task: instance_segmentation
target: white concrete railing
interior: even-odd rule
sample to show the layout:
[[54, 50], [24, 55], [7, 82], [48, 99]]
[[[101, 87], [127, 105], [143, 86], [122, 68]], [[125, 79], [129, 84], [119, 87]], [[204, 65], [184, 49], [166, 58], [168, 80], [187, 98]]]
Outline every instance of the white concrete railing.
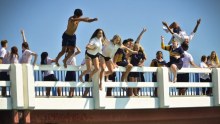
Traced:
[[[45, 110], [63, 110], [86, 109], [129, 109], [152, 108], [164, 108], [187, 107], [195, 107], [220, 106], [220, 68], [215, 68], [211, 70], [207, 69], [190, 68], [186, 69], [182, 69], [177, 73], [212, 73], [212, 82], [207, 82], [203, 83], [197, 82], [181, 82], [173, 83], [169, 81], [169, 69], [165, 67], [161, 68], [143, 67], [135, 67], [131, 70], [134, 72], [139, 72], [150, 73], [148, 76], [153, 72], [157, 73], [158, 82], [153, 82], [150, 80], [143, 82], [106, 82], [103, 83], [103, 91], [98, 90], [99, 75], [98, 73], [94, 75], [93, 79], [93, 83], [89, 82], [83, 83], [77, 81], [71, 82], [64, 82], [65, 71], [81, 71], [85, 68], [74, 67], [70, 66], [66, 69], [62, 67], [50, 66], [35, 66], [34, 68], [30, 65], [13, 64], [11, 65], [0, 65], [0, 70], [5, 70], [9, 71], [11, 81], [0, 81], [0, 87], [4, 86], [9, 87], [10, 91], [10, 97], [0, 97], [0, 109], [22, 109]], [[193, 88], [196, 89], [203, 87], [209, 87], [213, 88], [213, 96], [209, 96], [193, 93], [184, 96], [180, 96], [171, 94], [176, 87], [187, 87], [193, 89], [190, 92], [194, 92]], [[65, 90], [63, 96], [55, 96], [45, 97], [45, 87], [63, 87], [63, 89], [74, 87], [77, 96], [73, 97], [65, 97], [68, 96]], [[41, 72], [39, 72], [43, 70], [51, 70], [58, 72], [64, 72], [57, 76], [60, 78], [59, 81], [42, 81]], [[117, 95], [124, 92], [121, 87], [136, 87], [141, 88], [141, 95], [134, 97], [126, 97], [126, 95]], [[112, 92], [117, 94], [116, 95], [115, 97], [106, 97], [106, 90], [110, 87], [117, 90]], [[92, 89], [90, 97], [82, 97], [82, 93], [86, 88]], [[151, 93], [154, 88], [158, 88], [158, 97], [152, 96]], [[125, 71], [125, 69], [121, 67], [114, 70], [119, 73]], [[34, 74], [38, 72], [38, 77]]]

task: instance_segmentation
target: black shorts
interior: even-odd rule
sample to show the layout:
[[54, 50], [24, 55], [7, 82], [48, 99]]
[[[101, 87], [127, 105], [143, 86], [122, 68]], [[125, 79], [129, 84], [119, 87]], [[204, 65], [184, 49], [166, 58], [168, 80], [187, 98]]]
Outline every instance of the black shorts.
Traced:
[[140, 72], [130, 72], [129, 75], [129, 77], [133, 77], [136, 78], [140, 77]]
[[[177, 82], [189, 82], [189, 73], [183, 73], [181, 74], [177, 74]], [[187, 90], [187, 88], [180, 88], [182, 87], [176, 89], [180, 90], [183, 89]]]
[[62, 46], [74, 46], [75, 48], [76, 44], [76, 35], [75, 34], [73, 35], [69, 35], [64, 32], [62, 38]]
[[177, 82], [189, 82], [189, 73], [183, 73], [181, 74], [177, 74]]
[[54, 74], [50, 74], [50, 75], [44, 77], [44, 81], [58, 81]]
[[157, 82], [157, 74], [154, 72], [153, 71], [152, 78], [152, 82]]
[[0, 72], [0, 81], [10, 81], [10, 77], [7, 72]]
[[65, 79], [65, 81], [76, 81], [76, 75], [75, 71], [67, 71]]
[[94, 58], [99, 57], [99, 53], [95, 54], [97, 55], [92, 55], [87, 52], [87, 49], [85, 53], [85, 58], [88, 59], [86, 58], [96, 59]]
[[183, 61], [179, 61], [177, 62], [169, 62], [167, 63], [167, 67], [169, 67], [173, 64], [175, 64], [179, 70], [181, 69], [183, 65]]
[[102, 56], [106, 62], [110, 60], [112, 58], [108, 57], [103, 56], [105, 55], [100, 54], [100, 56]]
[[115, 63], [119, 66], [125, 67], [129, 64], [128, 63], [127, 61], [123, 61]]

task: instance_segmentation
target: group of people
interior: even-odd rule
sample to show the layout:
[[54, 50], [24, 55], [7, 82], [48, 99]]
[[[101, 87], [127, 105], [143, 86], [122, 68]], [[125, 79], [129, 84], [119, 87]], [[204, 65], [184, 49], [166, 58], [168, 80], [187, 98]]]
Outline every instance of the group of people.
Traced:
[[[140, 44], [141, 39], [143, 35], [148, 29], [144, 28], [143, 29], [135, 41], [131, 38], [126, 39], [122, 41], [121, 37], [117, 34], [109, 41], [106, 36], [103, 30], [99, 29], [95, 30], [86, 46], [85, 57], [83, 64], [87, 65], [86, 66], [86, 70], [83, 71], [79, 77], [79, 81], [84, 82], [84, 77], [86, 77], [85, 80], [89, 82], [92, 81], [92, 77], [100, 70], [100, 76], [99, 89], [102, 90], [102, 80], [110, 80], [115, 81], [116, 75], [113, 70], [118, 66], [126, 67], [126, 71], [122, 73], [121, 80], [123, 82], [129, 81], [133, 82], [142, 81], [144, 82], [144, 78], [143, 73], [139, 72], [130, 72], [133, 66], [137, 66], [142, 67], [147, 58], [143, 48]], [[177, 74], [177, 71], [182, 68], [188, 68], [191, 66], [204, 68], [213, 67], [219, 67], [219, 61], [216, 53], [213, 51], [209, 57], [203, 56], [202, 55], [200, 67], [193, 62], [193, 58], [191, 54], [187, 52], [189, 44], [197, 30], [198, 26], [200, 25], [201, 19], [199, 19], [192, 33], [188, 36], [186, 32], [181, 29], [178, 23], [174, 22], [169, 27], [166, 22], [162, 22], [166, 31], [172, 34], [171, 40], [166, 47], [163, 36], [161, 36], [161, 48], [164, 50], [169, 51], [170, 55], [170, 60], [167, 64], [163, 58], [163, 54], [160, 50], [156, 54], [156, 58], [151, 61], [150, 67], [161, 67], [165, 66], [169, 67], [174, 76], [173, 82], [189, 82], [189, 74]], [[75, 33], [80, 22], [93, 22], [99, 20], [96, 18], [82, 18], [83, 13], [81, 9], [77, 9], [74, 11], [74, 15], [69, 18], [67, 28], [62, 37], [62, 49], [54, 60], [50, 58], [47, 52], [41, 52], [41, 65], [49, 65], [53, 63], [60, 67], [59, 60], [65, 53], [65, 57], [63, 61], [63, 64], [66, 69], [68, 65], [76, 66], [76, 56], [81, 53], [81, 49], [76, 46], [76, 37]], [[11, 64], [24, 63], [31, 64], [32, 56], [34, 57], [33, 65], [35, 65], [37, 58], [37, 54], [29, 50], [29, 46], [24, 34], [24, 30], [20, 30], [23, 38], [22, 49], [22, 55], [19, 60], [18, 49], [15, 45], [11, 49], [11, 53], [7, 52], [7, 40], [2, 40], [1, 43], [2, 47], [0, 53], [0, 64]], [[53, 71], [43, 71], [43, 76], [44, 81], [58, 81]], [[67, 71], [65, 81], [76, 81], [76, 76], [75, 71]], [[128, 96], [138, 96], [139, 88], [128, 88], [126, 89]], [[8, 72], [0, 71], [0, 80], [9, 80], [9, 76]], [[204, 74], [200, 76], [202, 82], [209, 81], [210, 75]], [[179, 88], [179, 94], [184, 95], [187, 88]], [[70, 88], [69, 96], [74, 96], [74, 88]], [[46, 95], [50, 97], [50, 92], [51, 88], [46, 88]], [[6, 91], [5, 87], [2, 87], [2, 95], [5, 96], [6, 95]], [[153, 73], [153, 81], [157, 81], [156, 73]], [[107, 95], [111, 95], [111, 88], [107, 88]], [[60, 97], [61, 94], [61, 88], [57, 88], [57, 92]], [[86, 96], [88, 93], [89, 89], [87, 88], [83, 95]], [[157, 89], [155, 89], [155, 97], [157, 94]], [[207, 92], [212, 92], [209, 88]], [[107, 66], [108, 71], [105, 71]]]

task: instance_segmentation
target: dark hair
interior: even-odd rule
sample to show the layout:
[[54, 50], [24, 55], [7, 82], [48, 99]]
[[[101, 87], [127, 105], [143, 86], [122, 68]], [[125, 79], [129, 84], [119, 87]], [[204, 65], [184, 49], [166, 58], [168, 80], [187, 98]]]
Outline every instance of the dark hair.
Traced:
[[127, 42], [131, 42], [135, 41], [131, 38], [126, 39], [129, 41]]
[[1, 46], [4, 47], [5, 47], [8, 42], [7, 40], [2, 40], [1, 42]]
[[23, 42], [22, 45], [22, 47], [26, 48], [24, 49], [29, 49], [29, 46], [27, 42]]
[[96, 37], [97, 37], [98, 32], [101, 31], [103, 32], [103, 38], [106, 39], [106, 38], [105, 34], [103, 30], [99, 28], [98, 30], [97, 28], [91, 37], [90, 40]]
[[122, 44], [124, 45], [129, 42], [128, 40], [124, 40]]
[[181, 46], [185, 52], [186, 51], [187, 51], [189, 47], [189, 45], [185, 42], [184, 41], [181, 45]]
[[11, 51], [10, 60], [13, 58], [13, 55], [17, 55], [19, 58], [18, 51], [18, 50], [16, 46], [12, 46], [14, 47], [11, 47]]
[[159, 55], [160, 53], [163, 54], [162, 51], [157, 51], [156, 55]]
[[47, 62], [46, 58], [48, 57], [48, 53], [46, 52], [42, 52], [41, 57], [41, 64], [43, 65], [47, 64]]
[[201, 61], [204, 62], [207, 57], [204, 55], [201, 57]]
[[75, 16], [79, 17], [83, 15], [83, 13], [81, 9], [75, 9], [74, 13], [74, 17]]

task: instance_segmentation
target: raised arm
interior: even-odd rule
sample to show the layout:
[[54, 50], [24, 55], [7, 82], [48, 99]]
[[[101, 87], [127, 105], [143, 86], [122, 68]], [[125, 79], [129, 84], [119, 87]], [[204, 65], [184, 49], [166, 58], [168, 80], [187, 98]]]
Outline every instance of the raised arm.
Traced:
[[137, 38], [135, 42], [135, 43], [139, 44], [143, 34], [148, 30], [145, 28], [143, 28], [143, 29]]
[[171, 34], [175, 34], [174, 33], [170, 28], [167, 23], [163, 21], [162, 23], [168, 30]]
[[165, 50], [164, 39], [163, 35], [162, 37], [161, 35], [161, 48]]
[[135, 54], [139, 53], [136, 51], [134, 51], [127, 47], [123, 45], [122, 44], [120, 48], [125, 49], [130, 53]]
[[25, 34], [23, 29], [22, 28], [21, 33], [23, 41], [23, 42], [27, 42], [26, 39]]
[[198, 18], [197, 23], [193, 31], [193, 33], [196, 33], [197, 30], [199, 25], [200, 25], [201, 19], [199, 19]]

